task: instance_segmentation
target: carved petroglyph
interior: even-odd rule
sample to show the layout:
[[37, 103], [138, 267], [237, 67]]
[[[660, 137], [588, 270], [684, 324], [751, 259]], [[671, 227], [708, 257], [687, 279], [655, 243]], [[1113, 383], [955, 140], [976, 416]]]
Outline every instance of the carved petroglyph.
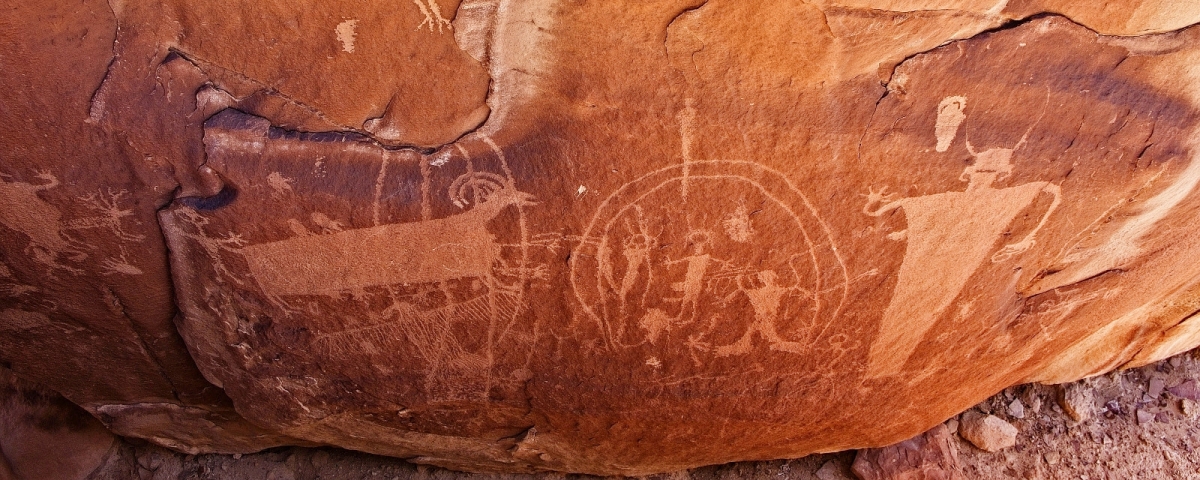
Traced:
[[[746, 161], [700, 161], [691, 159], [691, 126], [696, 114], [689, 108], [682, 113], [685, 161], [647, 174], [619, 188], [605, 199], [588, 225], [570, 262], [572, 287], [585, 312], [600, 330], [608, 349], [629, 348], [647, 344], [685, 348], [694, 356], [722, 357], [752, 353], [756, 337], [765, 342], [765, 349], [798, 353], [817, 344], [844, 306], [849, 281], [846, 267], [830, 238], [829, 229], [810, 203], [783, 175], [760, 164]], [[737, 199], [730, 203], [706, 202], [703, 208], [689, 209], [686, 198], [731, 198]], [[752, 319], [750, 325], [737, 325], [741, 319]]]
[[328, 170], [325, 162], [326, 158], [323, 156], [317, 158], [314, 163], [312, 171], [312, 175], [317, 178], [325, 178], [328, 174]]
[[1031, 313], [1037, 318], [1039, 329], [1044, 339], [1048, 341], [1053, 339], [1051, 332], [1053, 328], [1080, 308], [1099, 298], [1111, 299], [1121, 291], [1118, 287], [1088, 291], [1080, 289], [1062, 289], [1053, 293], [1054, 297], [1038, 304]]
[[[623, 305], [628, 305], [628, 297], [639, 280], [653, 282], [654, 271], [650, 263], [651, 250], [656, 246], [657, 240], [649, 234], [644, 217], [639, 208], [635, 206], [635, 214], [638, 221], [635, 232], [623, 241], [622, 254], [625, 260], [625, 273], [620, 280], [619, 297]], [[613, 273], [612, 268], [606, 268], [604, 272], [609, 282], [613, 283]], [[645, 304], [645, 295], [649, 292], [643, 291], [639, 302], [640, 306]], [[632, 227], [627, 224], [627, 229]]]
[[509, 182], [493, 184], [495, 174], [481, 173], [460, 177], [452, 187], [452, 198], [461, 203], [463, 193], [470, 192], [478, 200], [471, 209], [458, 215], [419, 222], [390, 224], [366, 228], [344, 230], [322, 235], [301, 236], [278, 241], [243, 246], [237, 250], [245, 259], [253, 277], [267, 295], [277, 297], [288, 295], [324, 295], [371, 286], [436, 282], [467, 277], [487, 277], [500, 256], [500, 247], [485, 225], [507, 207], [532, 205], [532, 196], [516, 190]]
[[343, 51], [347, 53], [354, 53], [355, 47], [356, 31], [358, 20], [346, 20], [336, 25], [335, 30], [336, 38], [341, 44]]
[[294, 180], [286, 177], [278, 172], [273, 172], [267, 176], [267, 184], [272, 190], [271, 196], [275, 199], [280, 199], [285, 198], [289, 195], [294, 194], [293, 186]]
[[738, 204], [737, 209], [723, 220], [722, 225], [726, 234], [733, 240], [737, 242], [745, 243], [751, 240], [756, 232], [753, 229], [751, 225], [750, 213], [744, 202]]
[[130, 263], [126, 255], [123, 254], [116, 258], [108, 258], [102, 261], [102, 275], [122, 274], [129, 275], [139, 275], [144, 273], [143, 271]]
[[[305, 206], [302, 214], [281, 214], [261, 232], [221, 231], [225, 215], [236, 215], [237, 209], [198, 210], [181, 203], [170, 210], [169, 236], [191, 244], [215, 282], [234, 287], [265, 300], [254, 303], [282, 323], [305, 326], [312, 346], [334, 367], [367, 362], [382, 375], [418, 373], [426, 378], [419, 386], [432, 398], [448, 400], [486, 395], [494, 386], [511, 381], [507, 372], [495, 371], [497, 348], [532, 344], [537, 326], [520, 322], [529, 284], [549, 279], [549, 266], [531, 262], [530, 248], [555, 248], [562, 236], [544, 235], [532, 242], [526, 226], [525, 209], [535, 204], [532, 196], [517, 189], [503, 152], [488, 137], [477, 134], [431, 158], [405, 152], [380, 152], [358, 205]], [[323, 192], [322, 174], [344, 164], [329, 160], [293, 179], [265, 169], [266, 181], [242, 180], [242, 185], [262, 185], [248, 201], [267, 200], [291, 206], [295, 192]], [[472, 156], [467, 147], [481, 143], [492, 149], [492, 155]], [[421, 205], [389, 205], [389, 199], [402, 197]], [[205, 300], [216, 311], [236, 311], [235, 307]], [[447, 179], [436, 174], [451, 171], [457, 173]], [[435, 171], [433, 157], [443, 160]]]
[[343, 231], [344, 227], [341, 222], [332, 219], [320, 212], [314, 212], [309, 215], [312, 222], [321, 228], [321, 234], [330, 234]]
[[[965, 191], [940, 193], [918, 197], [897, 199], [886, 193], [886, 188], [871, 189], [862, 213], [878, 217], [896, 210], [903, 210], [908, 225], [906, 230], [889, 234], [887, 238], [906, 241], [905, 257], [899, 271], [893, 296], [883, 316], [878, 336], [870, 348], [869, 375], [880, 376], [898, 372], [933, 323], [958, 295], [976, 269], [987, 260], [1000, 263], [1031, 248], [1037, 235], [1062, 201], [1059, 186], [1048, 182], [1033, 182], [1006, 188], [994, 188], [993, 183], [1012, 173], [1012, 153], [1026, 141], [1024, 136], [1015, 148], [993, 148], [977, 153], [968, 142], [966, 147], [976, 160], [961, 173], [960, 179], [969, 182]], [[1051, 195], [1052, 202], [1035, 226], [1020, 240], [993, 251], [1011, 222], [1042, 194]]]
[[[490, 348], [480, 351], [471, 347], [458, 337], [453, 328], [453, 324], [487, 325], [497, 318], [510, 318], [518, 313], [517, 296], [509, 293], [490, 295], [485, 293], [466, 300], [445, 302], [442, 306], [425, 309], [392, 293], [390, 306], [377, 313], [371, 313], [369, 325], [319, 335], [313, 345], [328, 356], [335, 356], [343, 352], [360, 351], [370, 355], [387, 355], [393, 352], [415, 350], [418, 356], [425, 364], [426, 385], [436, 397], [444, 399], [464, 399], [480, 391], [460, 384], [450, 390], [445, 389], [458, 382], [445, 382], [448, 377], [475, 381], [463, 383], [481, 386], [487, 381], [488, 371], [492, 364]], [[480, 284], [477, 289], [485, 288]]]
[[431, 163], [427, 157], [423, 156], [420, 161], [420, 171], [422, 179], [421, 186], [421, 216], [422, 220], [428, 220], [432, 218], [432, 199], [431, 186], [432, 178]]
[[[143, 272], [128, 262], [127, 243], [143, 241], [144, 236], [131, 234], [124, 229], [124, 220], [133, 215], [133, 210], [119, 207], [129, 192], [110, 189], [78, 198], [80, 204], [95, 213], [90, 216], [65, 220], [60, 209], [39, 197], [38, 193], [61, 186], [57, 177], [48, 172], [40, 172], [35, 176], [45, 182], [39, 184], [9, 181], [12, 177], [0, 173], [0, 224], [29, 238], [25, 253], [38, 263], [48, 268], [52, 277], [55, 270], [62, 270], [74, 274], [84, 273], [80, 265], [97, 247], [71, 238], [70, 231], [103, 229], [108, 231], [113, 239], [119, 240], [117, 256], [100, 259], [101, 273], [137, 275]], [[78, 264], [73, 267], [65, 262]]]
[[711, 267], [715, 264], [723, 267], [731, 264], [713, 257], [708, 251], [711, 233], [704, 230], [694, 230], [687, 234], [686, 241], [694, 250], [692, 254], [677, 260], [666, 260], [663, 264], [667, 266], [681, 264], [685, 266], [683, 277], [678, 281], [670, 284], [670, 289], [681, 293], [681, 297], [669, 297], [663, 299], [669, 302], [680, 302], [680, 312], [676, 320], [694, 321], [699, 312], [699, 304], [705, 281]]
[[38, 196], [38, 192], [49, 190], [60, 185], [59, 179], [48, 172], [40, 172], [35, 176], [45, 182], [38, 184], [8, 181], [8, 175], [0, 175], [0, 224], [27, 236], [30, 241], [26, 250], [36, 261], [53, 268], [66, 268], [78, 274], [78, 270], [63, 266], [59, 262], [60, 256], [81, 260], [88, 256], [83, 250], [63, 235], [62, 214], [58, 208]]
[[118, 248], [116, 256], [105, 258], [100, 262], [102, 275], [122, 274], [127, 275], [141, 275], [143, 271], [130, 263], [128, 259], [130, 244], [139, 243], [146, 237], [140, 234], [131, 234], [124, 230], [124, 220], [133, 215], [133, 209], [124, 209], [119, 206], [128, 194], [128, 191], [116, 191], [109, 189], [102, 193], [90, 194], [85, 196], [81, 199], [85, 205], [95, 212], [94, 216], [70, 220], [65, 223], [65, 228], [71, 230], [96, 229], [106, 230], [115, 238], [122, 241], [117, 244]]
[[951, 96], [943, 99], [938, 106], [935, 133], [937, 144], [935, 150], [939, 152], [946, 152], [956, 136], [959, 127], [966, 117], [964, 111], [966, 104], [966, 97], [958, 96]]
[[785, 340], [777, 331], [776, 324], [782, 302], [785, 296], [798, 293], [811, 298], [812, 292], [794, 285], [785, 287], [777, 283], [777, 273], [772, 270], [765, 270], [757, 273], [756, 277], [761, 286], [749, 286], [749, 280], [744, 276], [737, 277], [737, 291], [724, 299], [729, 301], [739, 294], [744, 294], [749, 301], [754, 311], [755, 319], [745, 333], [733, 344], [717, 347], [713, 350], [717, 356], [725, 356], [749, 353], [752, 347], [751, 343], [752, 335], [756, 333], [769, 342], [770, 349], [799, 353], [803, 352], [802, 343]]
[[427, 27], [431, 33], [436, 29], [438, 33], [443, 33], [443, 29], [448, 30], [452, 30], [453, 26], [451, 21], [443, 16], [442, 12], [437, 0], [411, 0], [424, 16], [424, 20], [417, 27], [418, 32], [423, 27]]
[[210, 224], [210, 220], [198, 212], [189, 208], [183, 208], [173, 212], [179, 222], [173, 222], [163, 227], [172, 229], [172, 235], [189, 239], [199, 245], [207, 255], [210, 264], [217, 274], [217, 278], [230, 281], [243, 286], [242, 275], [237, 274], [226, 264], [221, 253], [226, 252], [238, 253], [242, 247], [249, 243], [238, 234], [230, 233], [223, 237], [210, 237], [205, 228]]
[[289, 229], [299, 237], [304, 237], [314, 235], [326, 235], [343, 231], [344, 227], [343, 223], [330, 218], [322, 212], [317, 211], [311, 213], [309, 217], [310, 222], [316, 226], [319, 230], [314, 232], [302, 221], [292, 218], [286, 220]]
[[373, 208], [373, 225], [377, 226], [381, 224], [380, 216], [383, 200], [383, 185], [386, 178], [390, 157], [389, 152], [382, 150], [381, 155], [380, 167], [379, 172], [376, 178], [375, 185]]

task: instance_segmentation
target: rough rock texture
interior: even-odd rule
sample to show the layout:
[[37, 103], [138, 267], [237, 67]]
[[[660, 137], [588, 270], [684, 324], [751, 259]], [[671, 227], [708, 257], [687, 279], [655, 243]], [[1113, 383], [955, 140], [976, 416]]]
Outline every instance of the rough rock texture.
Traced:
[[0, 479], [9, 480], [41, 479], [46, 480], [81, 480], [90, 477], [114, 451], [119, 442], [100, 422], [56, 393], [17, 378], [12, 372], [0, 367]]
[[[1106, 405], [1091, 420], [1076, 423], [1055, 403], [1055, 387], [1035, 384], [1011, 387], [971, 408], [968, 412], [990, 412], [1013, 423], [1020, 430], [1017, 446], [995, 453], [984, 452], [956, 435], [949, 436], [963, 469], [965, 479], [1039, 479], [1118, 478], [1191, 479], [1200, 468], [1200, 429], [1196, 428], [1197, 417], [1179, 411], [1180, 398], [1168, 390], [1157, 398], [1149, 398], [1148, 382], [1159, 377], [1170, 387], [1200, 378], [1198, 350], [1162, 362], [1088, 379], [1079, 385], [1093, 392], [1098, 405]], [[480, 474], [458, 473], [395, 459], [330, 448], [284, 447], [247, 455], [185, 455], [135, 440], [121, 443], [90, 478], [94, 480], [140, 478], [172, 479], [219, 478], [276, 478], [283, 479], [364, 478], [507, 480], [562, 479], [561, 473], [514, 474]], [[856, 452], [811, 455], [800, 459], [735, 463], [704, 467], [644, 477], [648, 480], [717, 480], [748, 479], [801, 480], [850, 480], [860, 478], [851, 471]], [[1004, 411], [1015, 398], [1027, 405], [1025, 418], [1008, 417]], [[1156, 422], [1137, 424], [1133, 409], [1155, 411]], [[952, 433], [961, 416], [945, 422]], [[571, 479], [584, 480], [598, 477], [572, 475]]]
[[1200, 7], [1163, 1], [1107, 2], [1103, 9], [1052, 1], [637, 2], [463, 1], [414, 0], [408, 3], [178, 2], [147, 4], [85, 0], [61, 5], [8, 4], [0, 32], [0, 360], [87, 409], [115, 432], [191, 452], [248, 452], [276, 445], [328, 444], [460, 469], [641, 474], [715, 463], [893, 444], [926, 430], [1007, 386], [1028, 381], [1061, 382], [1165, 358], [1200, 343], [1200, 256], [1196, 147]]
[[963, 480], [962, 467], [958, 458], [958, 448], [949, 429], [944, 425], [940, 424], [929, 431], [908, 440], [882, 448], [861, 450], [857, 453], [852, 468], [853, 474], [863, 480]]
[[1075, 384], [1063, 387], [1058, 390], [1057, 400], [1062, 409], [1074, 420], [1081, 422], [1086, 421], [1092, 417], [1095, 408], [1094, 403], [1094, 398], [1092, 390]]
[[960, 420], [959, 435], [977, 447], [988, 452], [996, 452], [1014, 446], [1019, 432], [1013, 425], [994, 415], [973, 415], [967, 414]]

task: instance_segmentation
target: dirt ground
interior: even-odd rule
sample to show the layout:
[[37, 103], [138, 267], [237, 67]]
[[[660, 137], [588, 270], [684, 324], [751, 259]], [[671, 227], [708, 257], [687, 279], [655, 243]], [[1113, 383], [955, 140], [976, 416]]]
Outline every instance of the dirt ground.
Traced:
[[[988, 454], [954, 434], [965, 479], [1200, 479], [1200, 409], [1195, 402], [1200, 399], [1200, 349], [1145, 367], [1104, 375], [1064, 387], [1026, 385], [1010, 388], [973, 408], [1006, 420], [1019, 429], [1016, 446]], [[122, 441], [89, 478], [96, 480], [153, 479], [157, 480], [232, 479], [304, 480], [311, 479], [406, 479], [435, 480], [486, 479], [582, 479], [588, 476], [552, 474], [536, 475], [489, 475], [467, 474], [407, 463], [400, 460], [329, 448], [281, 448], [250, 455], [184, 455], [139, 441]], [[856, 452], [842, 452], [790, 460], [736, 463], [652, 476], [653, 480], [773, 478], [778, 479], [854, 479], [851, 468]], [[1063, 403], [1089, 417], [1076, 422], [1063, 408]], [[957, 430], [958, 418], [946, 422], [951, 431]], [[1065, 391], [1071, 401], [1059, 402]]]

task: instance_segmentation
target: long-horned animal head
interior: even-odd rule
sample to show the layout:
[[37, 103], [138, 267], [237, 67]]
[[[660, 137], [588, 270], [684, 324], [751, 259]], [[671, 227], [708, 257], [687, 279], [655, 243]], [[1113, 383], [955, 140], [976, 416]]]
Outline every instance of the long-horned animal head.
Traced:
[[528, 206], [535, 205], [532, 195], [517, 190], [511, 180], [497, 174], [488, 172], [469, 172], [458, 177], [451, 185], [449, 190], [450, 198], [457, 207], [465, 209], [468, 204], [475, 203], [476, 208], [486, 206], [490, 210], [498, 210], [508, 206]]

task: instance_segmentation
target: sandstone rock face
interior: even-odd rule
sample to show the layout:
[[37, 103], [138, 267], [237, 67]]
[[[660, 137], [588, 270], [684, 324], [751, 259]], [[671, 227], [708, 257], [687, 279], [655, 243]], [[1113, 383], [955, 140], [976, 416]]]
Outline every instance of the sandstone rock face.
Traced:
[[1168, 2], [1110, 2], [1100, 11], [1065, 2], [901, 1], [563, 3], [549, 0], [423, 0], [385, 5], [278, 2], [170, 2], [152, 5], [87, 1], [67, 6], [15, 5], [0, 23], [0, 261], [0, 361], [81, 405], [115, 431], [190, 452], [244, 452], [285, 444], [327, 444], [468, 470], [642, 474], [705, 464], [893, 444], [928, 429], [1008, 385], [1028, 381], [1062, 382], [1159, 359], [1200, 344], [1196, 302], [1200, 295], [1196, 139], [1200, 8]]

